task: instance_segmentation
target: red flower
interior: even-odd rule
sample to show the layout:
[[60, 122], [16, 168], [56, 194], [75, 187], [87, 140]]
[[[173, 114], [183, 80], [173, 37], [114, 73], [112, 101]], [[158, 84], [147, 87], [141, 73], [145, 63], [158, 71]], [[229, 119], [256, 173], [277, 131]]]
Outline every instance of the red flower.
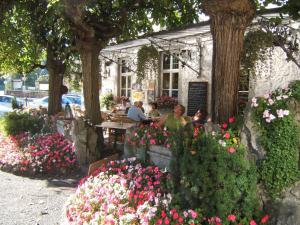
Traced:
[[167, 218], [165, 218], [164, 222], [166, 225], [170, 224], [170, 220]]
[[224, 129], [226, 129], [228, 127], [227, 123], [224, 123], [220, 126]]
[[252, 225], [257, 225], [257, 223], [253, 220], [251, 220], [249, 224]]
[[179, 216], [177, 212], [175, 212], [173, 216], [174, 221], [175, 220], [178, 219]]
[[167, 216], [166, 215], [165, 210], [164, 212], [162, 209], [161, 214], [163, 218]]
[[230, 137], [230, 134], [227, 132], [226, 132], [223, 137], [227, 139], [231, 138]]
[[233, 222], [236, 220], [236, 216], [232, 214], [230, 214], [230, 216], [229, 214], [227, 218], [229, 221], [233, 221]]
[[269, 215], [265, 215], [261, 220], [261, 223], [266, 223], [268, 220], [269, 219]]
[[228, 121], [230, 123], [234, 123], [235, 122], [235, 118], [234, 117], [230, 117]]

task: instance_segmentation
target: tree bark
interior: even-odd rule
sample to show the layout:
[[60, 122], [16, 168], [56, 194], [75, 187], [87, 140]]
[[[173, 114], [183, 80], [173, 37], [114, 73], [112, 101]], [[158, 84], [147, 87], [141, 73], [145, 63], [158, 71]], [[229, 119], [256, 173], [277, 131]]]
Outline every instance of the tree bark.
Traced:
[[213, 52], [212, 85], [212, 120], [219, 123], [227, 121], [230, 116], [234, 116], [237, 111], [238, 95], [238, 91], [240, 72], [240, 67], [241, 55], [243, 48], [243, 44], [244, 34], [247, 27], [251, 22], [256, 12], [255, 7], [251, 0], [203, 0], [202, 9], [210, 16], [211, 24], [211, 30], [213, 38]]
[[48, 107], [48, 115], [54, 115], [61, 111], [62, 110], [61, 103], [61, 98], [62, 94], [61, 90], [63, 83], [63, 77], [66, 68], [65, 65], [62, 61], [55, 58], [52, 50], [50, 46], [47, 49], [47, 61], [46, 66], [48, 70], [49, 74], [49, 92]]
[[100, 112], [99, 89], [99, 77], [100, 79], [99, 68], [100, 64], [99, 60], [99, 56], [100, 48], [96, 41], [88, 41], [84, 42], [77, 39], [77, 44], [81, 59], [82, 63], [83, 85], [84, 100], [85, 108], [85, 116], [94, 124], [101, 122]]

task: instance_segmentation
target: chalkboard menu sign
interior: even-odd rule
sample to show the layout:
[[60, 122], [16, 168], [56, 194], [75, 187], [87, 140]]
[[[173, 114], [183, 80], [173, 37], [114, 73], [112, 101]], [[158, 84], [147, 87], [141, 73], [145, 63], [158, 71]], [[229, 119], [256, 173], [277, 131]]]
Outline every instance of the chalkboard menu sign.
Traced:
[[189, 116], [193, 116], [197, 111], [197, 110], [201, 109], [202, 112], [207, 112], [207, 95], [208, 83], [206, 82], [189, 82], [188, 93], [188, 98], [187, 115]]

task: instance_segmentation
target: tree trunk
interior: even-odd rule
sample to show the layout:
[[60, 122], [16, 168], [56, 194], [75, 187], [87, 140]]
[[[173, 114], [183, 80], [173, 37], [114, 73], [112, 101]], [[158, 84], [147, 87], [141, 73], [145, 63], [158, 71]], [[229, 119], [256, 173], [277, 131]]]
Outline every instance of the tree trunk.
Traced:
[[[99, 68], [100, 64], [99, 59], [99, 54], [101, 46], [97, 41], [93, 39], [89, 39], [89, 41], [83, 41], [77, 40], [77, 47], [80, 53], [82, 64], [83, 83], [83, 87], [85, 110], [85, 117], [90, 120], [93, 125], [98, 124], [102, 121], [101, 116], [100, 110], [99, 89], [99, 78], [100, 80]], [[97, 146], [87, 144], [87, 148], [89, 153], [89, 162], [92, 162], [98, 159], [102, 154], [96, 149], [104, 149], [104, 141], [103, 132], [102, 128], [97, 128], [97, 132], [98, 136]], [[89, 128], [88, 132], [94, 132], [93, 128]]]
[[98, 124], [101, 120], [100, 113], [99, 90], [99, 76], [100, 78], [99, 69], [100, 64], [99, 57], [100, 47], [94, 41], [84, 42], [77, 41], [77, 46], [78, 44], [82, 63], [83, 83], [84, 102], [85, 106], [85, 116], [94, 124]]
[[238, 95], [238, 91], [240, 72], [240, 65], [241, 55], [243, 48], [243, 41], [246, 28], [251, 22], [255, 14], [255, 5], [253, 5], [251, 0], [203, 0], [203, 10], [210, 16], [211, 22], [211, 30], [213, 38], [213, 52], [212, 85], [212, 120], [219, 123], [227, 121], [230, 116], [234, 116], [237, 111]]
[[47, 63], [46, 63], [49, 74], [49, 88], [48, 111], [48, 115], [54, 115], [61, 111], [62, 110], [61, 103], [61, 98], [62, 94], [61, 90], [63, 83], [63, 76], [65, 72], [65, 67], [64, 63], [60, 60], [55, 59], [53, 52], [50, 46], [47, 49]]

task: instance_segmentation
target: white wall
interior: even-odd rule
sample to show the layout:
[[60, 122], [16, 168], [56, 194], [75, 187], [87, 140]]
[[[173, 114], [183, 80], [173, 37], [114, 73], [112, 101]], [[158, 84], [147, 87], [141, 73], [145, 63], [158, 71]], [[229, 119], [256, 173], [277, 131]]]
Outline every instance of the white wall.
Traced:
[[249, 97], [251, 98], [255, 96], [263, 96], [264, 94], [269, 93], [279, 88], [283, 88], [287, 87], [290, 82], [296, 80], [300, 80], [300, 69], [291, 61], [288, 62], [286, 59], [286, 56], [284, 52], [279, 46], [273, 49], [275, 50], [271, 50], [270, 58], [262, 62], [258, 62], [256, 68], [256, 76], [252, 76], [250, 80]]

